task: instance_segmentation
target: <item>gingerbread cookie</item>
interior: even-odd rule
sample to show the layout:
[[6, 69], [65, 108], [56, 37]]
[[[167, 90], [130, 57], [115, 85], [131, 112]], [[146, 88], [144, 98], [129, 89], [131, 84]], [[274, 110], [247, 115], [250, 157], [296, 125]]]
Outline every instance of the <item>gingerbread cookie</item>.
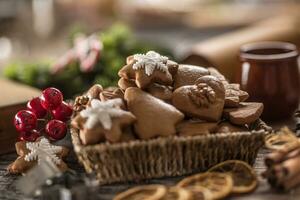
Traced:
[[184, 115], [173, 106], [159, 99], [154, 97], [138, 88], [132, 88], [128, 88], [125, 92], [125, 100], [127, 101], [128, 109], [136, 116], [137, 120], [134, 125], [134, 129], [139, 138], [143, 139], [147, 139], [154, 138], [160, 136], [166, 137], [167, 136], [175, 135], [176, 133], [175, 125], [184, 119]]
[[39, 137], [35, 142], [31, 142], [21, 141], [16, 143], [16, 149], [18, 156], [18, 157], [14, 162], [9, 165], [7, 169], [10, 173], [15, 174], [26, 173], [26, 172], [44, 159], [50, 159], [61, 171], [65, 171], [68, 167], [67, 167], [66, 163], [63, 162], [62, 158], [66, 157], [68, 154], [69, 150], [65, 147], [52, 145], [49, 140], [43, 137]]
[[[166, 86], [155, 83], [152, 84], [147, 87], [146, 91], [148, 92], [152, 95], [156, 97], [165, 101], [169, 101], [172, 97], [172, 87], [170, 86]], [[121, 89], [125, 90], [130, 87], [137, 87], [134, 81], [135, 80], [129, 80], [122, 78], [121, 78], [118, 83], [118, 84]]]
[[132, 129], [134, 128], [131, 126], [127, 126], [127, 127], [123, 129], [123, 132], [121, 137], [120, 142], [128, 142], [136, 139], [135, 135]]
[[76, 113], [81, 111], [81, 110], [85, 109], [89, 101], [90, 100], [88, 96], [82, 95], [83, 96], [79, 96], [75, 98], [75, 101], [73, 107], [73, 112], [74, 110], [73, 114], [77, 114]]
[[205, 68], [198, 66], [192, 65], [180, 64], [178, 68], [177, 72], [174, 77], [174, 89], [176, 89], [182, 86], [190, 85], [194, 85], [195, 81], [199, 78], [203, 76], [208, 75], [210, 74], [208, 70]]
[[227, 119], [233, 124], [240, 125], [249, 124], [254, 122], [259, 119], [263, 111], [263, 104], [261, 103], [251, 102], [242, 102], [238, 108], [225, 108], [223, 112], [223, 116]]
[[118, 88], [109, 88], [104, 90], [100, 93], [99, 97], [101, 101], [107, 101], [107, 100], [119, 98], [123, 100], [124, 98], [124, 93], [122, 89]]
[[137, 87], [136, 83], [135, 85], [135, 81], [134, 79], [130, 79], [120, 78], [118, 82], [118, 86], [123, 90], [125, 91], [127, 88], [132, 87]]
[[134, 60], [134, 55], [130, 55], [132, 56], [128, 56], [126, 59], [126, 63], [127, 65], [132, 63]]
[[213, 68], [208, 68], [208, 69], [211, 74], [212, 75], [218, 78], [223, 84], [225, 88], [225, 103], [224, 107], [238, 107], [240, 102], [246, 101], [249, 96], [250, 95], [246, 92], [240, 89], [240, 85], [238, 84], [230, 84], [226, 79], [217, 69]]
[[150, 84], [154, 83], [158, 83], [164, 85], [171, 85], [173, 82], [172, 76], [169, 70], [169, 66], [174, 73], [174, 63], [168, 62], [168, 58], [157, 53], [153, 51], [150, 51], [145, 54], [137, 54], [133, 55], [133, 58], [129, 58], [127, 62], [129, 63], [125, 66], [119, 71], [118, 75], [123, 78], [128, 79], [126, 80], [134, 79], [136, 84], [139, 88], [143, 89], [147, 88]]
[[203, 76], [196, 81], [194, 85], [187, 86], [183, 86], [175, 90], [172, 97], [172, 102], [175, 107], [183, 112], [187, 115], [191, 117], [196, 117], [202, 120], [217, 121], [221, 118], [224, 105], [225, 95], [225, 90], [223, 85], [219, 79], [213, 76], [207, 75], [208, 76]]
[[147, 88], [147, 92], [154, 96], [155, 97], [168, 102], [171, 100], [172, 96], [172, 87], [168, 86], [161, 85], [159, 84], [154, 83], [152, 84]]
[[234, 125], [228, 122], [221, 122], [218, 126], [216, 130], [214, 131], [217, 133], [225, 133], [236, 132], [240, 132], [249, 131], [247, 127], [242, 125], [243, 126], [240, 126]]
[[81, 141], [83, 145], [89, 145], [98, 143], [103, 142], [105, 142], [105, 135], [102, 127], [98, 126], [99, 127], [91, 128], [93, 129], [84, 128], [80, 130], [79, 135]]
[[210, 75], [214, 76], [220, 80], [223, 84], [225, 87], [228, 83], [229, 85], [229, 83], [223, 74], [220, 73], [216, 68], [210, 67], [206, 69], [209, 71]]
[[[80, 136], [81, 142], [85, 145], [96, 144], [100, 142], [105, 142], [106, 140], [112, 143], [115, 143], [126, 142], [134, 140], [135, 138], [130, 126], [121, 127], [121, 129], [122, 133], [120, 133], [120, 128], [118, 128], [119, 125], [123, 126], [119, 124], [114, 127], [109, 131], [107, 131], [101, 127], [100, 126], [92, 129], [81, 129], [79, 133], [79, 138]], [[110, 135], [109, 135], [112, 131], [113, 133], [114, 134]], [[114, 133], [117, 132], [117, 134]]]
[[218, 126], [217, 122], [208, 122], [197, 120], [185, 120], [187, 121], [182, 121], [182, 122], [178, 124], [176, 128], [179, 135], [182, 136], [189, 136], [202, 135], [212, 133], [215, 131]]
[[173, 78], [175, 76], [178, 70], [179, 65], [177, 65], [179, 64], [171, 60], [167, 60], [167, 63], [168, 69], [172, 76]]
[[97, 84], [94, 85], [87, 91], [86, 96], [87, 96], [91, 99], [99, 99], [99, 94], [103, 91], [103, 87], [101, 85]]
[[113, 143], [122, 141], [123, 130], [132, 124], [136, 120], [135, 116], [131, 113], [120, 108], [124, 105], [122, 99], [116, 98], [118, 99], [113, 99], [102, 102], [100, 100], [94, 99], [91, 101], [91, 105], [84, 110], [72, 120], [72, 126], [80, 129], [80, 138], [83, 144], [94, 144], [104, 140], [104, 138], [108, 141]]
[[249, 95], [248, 93], [242, 90], [240, 90], [240, 85], [238, 84], [228, 84], [226, 85], [225, 86], [225, 107], [238, 107], [240, 102], [242, 102], [248, 99]]

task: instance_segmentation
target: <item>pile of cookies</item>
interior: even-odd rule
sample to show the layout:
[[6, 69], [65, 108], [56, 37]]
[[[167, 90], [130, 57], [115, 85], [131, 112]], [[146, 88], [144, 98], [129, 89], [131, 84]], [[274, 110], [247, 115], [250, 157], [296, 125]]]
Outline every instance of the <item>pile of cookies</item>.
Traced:
[[88, 90], [85, 94], [76, 98], [74, 108], [74, 116], [71, 124], [75, 128], [80, 130], [80, 139], [84, 145], [94, 144], [107, 141], [113, 143], [131, 141], [129, 140], [140, 139], [145, 140], [159, 137], [180, 136], [192, 136], [206, 134], [248, 131], [248, 125], [258, 120], [263, 110], [263, 104], [259, 103], [244, 102], [248, 97], [247, 92], [240, 90], [239, 84], [232, 84], [227, 81], [223, 75], [213, 68], [205, 68], [198, 66], [178, 64], [167, 57], [153, 51], [150, 51], [145, 54], [136, 54], [127, 58], [126, 64], [119, 72], [120, 79], [118, 83], [118, 87], [112, 87], [104, 89], [99, 85], [95, 85]]
[[142, 200], [191, 200], [205, 200], [222, 199], [226, 198], [231, 194], [237, 195], [238, 194], [243, 194], [251, 192], [257, 187], [257, 178], [254, 171], [247, 163], [236, 160], [230, 160], [218, 164], [209, 169], [208, 172], [198, 174], [187, 177], [182, 180], [174, 186], [156, 185], [149, 185], [134, 187], [115, 196], [114, 200]]

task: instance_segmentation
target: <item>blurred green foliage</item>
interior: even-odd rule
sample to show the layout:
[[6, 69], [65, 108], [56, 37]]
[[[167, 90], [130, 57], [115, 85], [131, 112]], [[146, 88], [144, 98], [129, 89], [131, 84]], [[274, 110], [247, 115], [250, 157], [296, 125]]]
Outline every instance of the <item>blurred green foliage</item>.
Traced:
[[[4, 73], [5, 76], [16, 81], [24, 83], [37, 88], [43, 89], [51, 86], [60, 89], [64, 94], [66, 98], [71, 98], [75, 95], [83, 92], [89, 88], [93, 83], [99, 83], [105, 87], [117, 85], [118, 77], [117, 73], [121, 67], [125, 65], [127, 55], [128, 56], [137, 53], [144, 53], [150, 50], [154, 50], [159, 52], [172, 58], [171, 52], [164, 48], [151, 44], [143, 42], [137, 40], [128, 27], [121, 24], [115, 24], [108, 29], [97, 34], [99, 37], [103, 44], [103, 49], [100, 54], [100, 58], [92, 72], [81, 72], [78, 62], [73, 62], [70, 64], [62, 71], [57, 74], [53, 75], [50, 72], [50, 68], [53, 63], [49, 62], [28, 63], [20, 62], [15, 62], [10, 64], [5, 68]], [[70, 33], [71, 40], [75, 37], [76, 33], [74, 31]]]

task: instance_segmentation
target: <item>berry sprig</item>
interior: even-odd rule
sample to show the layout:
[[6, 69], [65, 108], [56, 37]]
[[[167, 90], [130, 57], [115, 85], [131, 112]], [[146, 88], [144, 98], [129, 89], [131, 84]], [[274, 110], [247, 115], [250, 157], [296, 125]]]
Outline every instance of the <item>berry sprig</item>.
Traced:
[[19, 140], [24, 141], [28, 141], [33, 142], [39, 137], [43, 135], [54, 141], [62, 139], [66, 136], [67, 130], [67, 126], [66, 122], [70, 119], [73, 111], [72, 106], [63, 101], [63, 94], [56, 88], [51, 87], [46, 89], [45, 89], [40, 97], [36, 97], [31, 100], [27, 103], [27, 109], [19, 111], [15, 116], [14, 120], [14, 124], [17, 130], [20, 134], [19, 136]]

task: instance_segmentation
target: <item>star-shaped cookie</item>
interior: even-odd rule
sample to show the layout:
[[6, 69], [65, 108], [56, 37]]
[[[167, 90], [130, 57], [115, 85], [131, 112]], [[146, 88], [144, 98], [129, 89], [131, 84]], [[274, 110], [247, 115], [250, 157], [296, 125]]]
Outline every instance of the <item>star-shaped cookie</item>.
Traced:
[[147, 88], [150, 84], [155, 83], [166, 85], [171, 85], [173, 82], [172, 74], [170, 73], [175, 73], [178, 66], [175, 62], [168, 60], [168, 58], [157, 53], [153, 51], [150, 51], [145, 54], [137, 54], [130, 56], [127, 60], [127, 64], [119, 71], [118, 75], [123, 78], [128, 79], [126, 80], [134, 79], [136, 84], [139, 88], [143, 89]]
[[240, 102], [243, 102], [248, 99], [249, 95], [248, 93], [242, 90], [240, 90], [240, 85], [238, 84], [226, 84], [225, 87], [225, 107], [238, 107]]
[[122, 99], [117, 98], [103, 102], [97, 99], [93, 99], [90, 106], [84, 110], [80, 112], [80, 114], [75, 117], [72, 122], [72, 125], [80, 129], [80, 137], [83, 144], [94, 144], [104, 140], [105, 139], [113, 143], [121, 141], [123, 136], [123, 130], [129, 126], [136, 120], [135, 116], [131, 113], [120, 108], [124, 106]]
[[41, 160], [46, 158], [47, 156], [55, 164], [56, 164], [58, 168], [62, 171], [64, 171], [68, 168], [66, 164], [67, 163], [64, 163], [62, 159], [68, 155], [69, 150], [65, 147], [61, 146], [57, 146], [50, 144], [49, 140], [43, 137], [39, 137], [36, 142], [30, 142], [22, 141], [18, 142], [15, 144], [18, 157], [15, 161], [8, 166], [7, 169], [11, 174], [16, 174], [25, 173], [30, 169], [40, 162]]
[[184, 115], [173, 106], [165, 102], [138, 88], [131, 87], [126, 90], [124, 96], [128, 106], [129, 111], [130, 111], [136, 116], [137, 120], [134, 125], [135, 131], [139, 138], [143, 139], [147, 139], [154, 138], [160, 136], [164, 137], [174, 135], [176, 134], [176, 130], [175, 125], [184, 119]]

